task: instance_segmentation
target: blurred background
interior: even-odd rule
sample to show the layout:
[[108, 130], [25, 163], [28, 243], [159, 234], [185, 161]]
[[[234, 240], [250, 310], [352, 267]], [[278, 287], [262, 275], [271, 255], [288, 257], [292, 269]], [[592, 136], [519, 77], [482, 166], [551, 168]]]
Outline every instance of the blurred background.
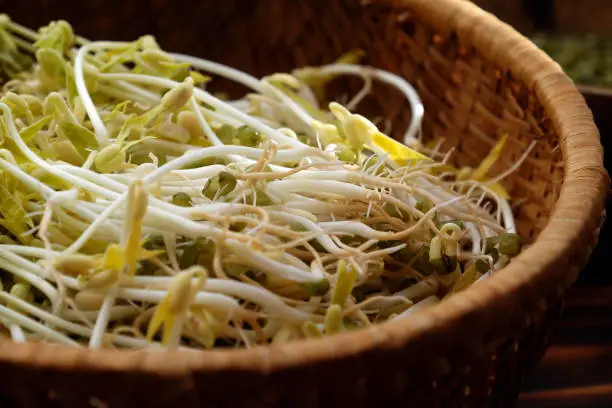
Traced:
[[507, 22], [529, 37], [561, 64], [572, 78], [581, 85], [586, 85], [612, 87], [612, 1], [608, 0], [474, 0], [476, 4]]
[[[601, 232], [600, 242], [587, 266], [575, 286], [569, 291], [562, 320], [551, 340], [552, 344], [544, 359], [527, 380], [518, 402], [517, 408], [573, 408], [612, 407], [612, 271], [610, 267], [612, 259], [612, 223], [609, 219]], [[561, 65], [579, 87], [592, 110], [600, 131], [608, 172], [612, 173], [612, 0], [473, 0], [480, 6], [516, 28], [531, 39]]]

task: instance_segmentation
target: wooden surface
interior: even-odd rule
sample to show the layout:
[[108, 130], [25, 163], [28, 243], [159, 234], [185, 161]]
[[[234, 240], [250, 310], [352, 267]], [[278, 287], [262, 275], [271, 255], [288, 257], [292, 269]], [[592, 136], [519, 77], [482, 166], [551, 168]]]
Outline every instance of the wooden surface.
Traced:
[[[612, 407], [612, 269], [610, 265], [612, 258], [612, 203], [608, 203], [608, 220], [601, 232], [599, 245], [594, 252], [588, 265], [577, 283], [568, 293], [562, 320], [553, 337], [553, 344], [526, 383], [520, 396], [516, 408], [575, 408]], [[584, 92], [598, 123], [606, 152], [606, 167], [612, 174], [612, 91], [601, 91], [590, 88], [584, 88]]]

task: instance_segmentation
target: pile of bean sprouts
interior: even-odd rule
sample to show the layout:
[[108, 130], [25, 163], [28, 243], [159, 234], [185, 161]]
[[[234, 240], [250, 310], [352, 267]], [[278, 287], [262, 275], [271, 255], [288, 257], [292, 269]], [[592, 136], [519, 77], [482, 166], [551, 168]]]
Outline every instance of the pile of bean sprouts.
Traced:
[[[469, 287], [507, 264], [521, 249], [506, 191], [497, 183], [517, 168], [531, 150], [502, 175], [487, 175], [506, 141], [504, 136], [478, 168], [455, 169], [419, 143], [423, 107], [413, 87], [395, 74], [358, 64], [358, 53], [352, 52], [333, 64], [258, 78], [212, 61], [163, 51], [151, 35], [132, 42], [89, 41], [76, 36], [67, 21], [55, 21], [35, 32], [1, 16], [0, 26], [0, 334], [17, 341], [42, 341], [79, 347], [156, 348], [249, 347], [331, 335], [401, 318]], [[413, 115], [402, 145], [384, 134], [372, 121], [354, 112], [375, 81], [381, 81], [405, 93]], [[345, 105], [335, 102], [322, 106], [321, 89], [338, 75], [363, 77], [364, 88]], [[230, 79], [251, 89], [242, 99], [228, 100], [205, 89], [212, 76]]]

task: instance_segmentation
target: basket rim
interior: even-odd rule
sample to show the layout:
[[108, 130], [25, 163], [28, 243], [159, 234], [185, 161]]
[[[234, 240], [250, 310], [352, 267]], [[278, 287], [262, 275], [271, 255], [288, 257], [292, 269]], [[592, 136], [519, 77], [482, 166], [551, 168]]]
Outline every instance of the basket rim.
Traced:
[[498, 273], [477, 285], [446, 300], [437, 306], [420, 311], [407, 319], [317, 340], [296, 341], [288, 344], [237, 350], [170, 350], [159, 353], [143, 350], [95, 350], [72, 348], [41, 343], [15, 343], [9, 340], [0, 340], [0, 363], [67, 371], [137, 372], [165, 377], [189, 376], [191, 372], [247, 371], [267, 373], [301, 365], [351, 357], [366, 351], [401, 348], [427, 333], [448, 334], [459, 329], [467, 316], [482, 324], [469, 326], [474, 330], [474, 338], [486, 338], [500, 332], [504, 319], [479, 317], [489, 309], [500, 308], [499, 303], [516, 307], [515, 314], [522, 313], [526, 304], [533, 304], [534, 293], [549, 291], [552, 285], [559, 294], [576, 279], [557, 269], [559, 259], [564, 259], [581, 240], [580, 227], [595, 230], [594, 219], [603, 212], [609, 179], [604, 169], [602, 149], [592, 115], [579, 91], [558, 65], [529, 41], [512, 28], [470, 2], [461, 0], [378, 0], [399, 8], [406, 8], [441, 32], [456, 33], [461, 41], [470, 44], [484, 57], [497, 60], [534, 91], [544, 106], [559, 134], [565, 162], [565, 176], [560, 194], [548, 224], [534, 243]]

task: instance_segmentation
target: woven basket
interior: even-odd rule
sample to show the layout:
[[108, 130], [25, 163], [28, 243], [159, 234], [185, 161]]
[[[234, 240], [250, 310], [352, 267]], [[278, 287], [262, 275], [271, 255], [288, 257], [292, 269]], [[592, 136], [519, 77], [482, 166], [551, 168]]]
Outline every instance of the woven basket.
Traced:
[[[321, 340], [247, 350], [194, 352], [92, 351], [41, 344], [0, 343], [0, 406], [36, 407], [340, 407], [401, 406], [422, 407], [512, 407], [523, 379], [543, 354], [554, 322], [560, 314], [564, 290], [575, 280], [598, 236], [609, 182], [602, 165], [602, 150], [595, 125], [582, 97], [560, 68], [521, 35], [465, 0], [332, 1], [259, 0], [192, 2], [185, 0], [124, 1], [120, 0], [32, 0], [6, 2], [2, 7], [16, 20], [33, 27], [59, 17], [69, 19], [80, 33], [94, 39], [131, 39], [143, 33], [156, 34], [165, 49], [190, 53], [222, 61], [259, 75], [303, 65], [329, 62], [350, 49], [361, 48], [367, 52], [367, 63], [401, 74], [415, 84], [426, 105], [425, 135], [430, 138], [445, 137], [459, 164], [476, 164], [504, 132], [510, 136], [497, 172], [514, 163], [534, 138], [541, 142], [530, 158], [505, 184], [515, 200], [518, 231], [534, 243], [502, 271], [477, 286], [403, 321]], [[364, 108], [366, 114], [384, 116], [399, 135], [409, 119], [407, 103], [390, 89], [379, 88]], [[332, 84], [332, 89], [346, 94], [355, 84], [349, 81]]]

